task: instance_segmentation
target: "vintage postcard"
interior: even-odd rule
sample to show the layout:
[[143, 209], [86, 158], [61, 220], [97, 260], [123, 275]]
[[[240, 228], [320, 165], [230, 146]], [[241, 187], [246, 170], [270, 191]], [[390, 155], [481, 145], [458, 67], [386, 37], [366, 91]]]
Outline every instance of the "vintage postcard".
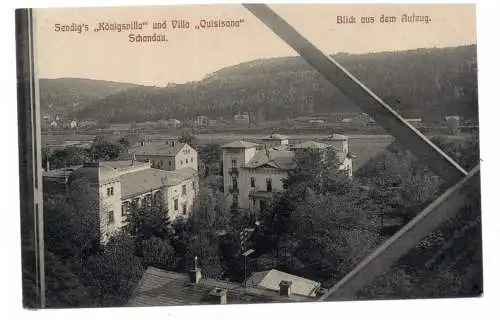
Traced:
[[16, 11], [22, 231], [23, 301], [26, 308], [120, 307], [390, 299], [481, 297], [483, 290], [475, 4], [420, 5], [367, 4], [222, 4], [202, 5], [20, 9]]

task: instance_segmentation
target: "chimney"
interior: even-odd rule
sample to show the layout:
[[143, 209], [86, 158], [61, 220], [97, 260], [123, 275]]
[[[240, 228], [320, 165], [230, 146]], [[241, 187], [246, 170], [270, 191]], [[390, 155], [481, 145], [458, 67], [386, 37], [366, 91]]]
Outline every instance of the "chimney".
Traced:
[[291, 295], [291, 291], [292, 283], [291, 281], [287, 281], [283, 280], [284, 281], [281, 281], [279, 285], [280, 289], [280, 294], [281, 296], [285, 296], [290, 297]]
[[228, 290], [227, 289], [215, 288], [210, 292], [210, 297], [211, 297], [214, 304], [227, 304], [227, 294]]
[[192, 283], [198, 284], [202, 277], [201, 270], [198, 266], [197, 263], [197, 256], [195, 256], [194, 261], [194, 268], [189, 271], [189, 278], [191, 283]]

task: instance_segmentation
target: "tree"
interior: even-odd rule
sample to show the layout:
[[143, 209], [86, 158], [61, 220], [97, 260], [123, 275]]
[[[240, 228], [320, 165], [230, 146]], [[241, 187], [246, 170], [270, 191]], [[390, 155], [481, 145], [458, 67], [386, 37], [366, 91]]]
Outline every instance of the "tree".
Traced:
[[324, 194], [329, 192], [333, 192], [337, 194], [343, 194], [347, 193], [351, 190], [352, 184], [346, 173], [338, 168], [341, 164], [337, 152], [330, 147], [325, 150], [315, 150], [307, 149], [303, 151], [297, 151], [294, 158], [295, 165], [293, 170], [289, 171], [288, 175], [283, 181], [283, 188], [301, 199], [305, 196], [308, 189], [317, 194]]
[[44, 160], [43, 166], [46, 166], [46, 160], [49, 160], [50, 170], [62, 168], [70, 166], [81, 165], [90, 159], [90, 154], [88, 149], [79, 148], [73, 147], [68, 148], [55, 150], [50, 153], [44, 152]]
[[80, 281], [77, 274], [71, 270], [71, 266], [60, 261], [58, 257], [50, 251], [45, 251], [45, 273], [46, 295], [46, 307], [51, 308], [90, 307], [92, 301], [87, 290]]
[[81, 281], [88, 289], [91, 294], [95, 299], [94, 306], [106, 307], [117, 306], [122, 306], [128, 301], [142, 274], [143, 270], [140, 259], [134, 255], [134, 239], [122, 231], [111, 237], [108, 243], [104, 246], [102, 251], [89, 257], [82, 264], [82, 271], [80, 277]]
[[195, 233], [207, 231], [214, 234], [218, 231], [227, 227], [230, 219], [229, 213], [227, 209], [223, 197], [225, 196], [220, 192], [213, 192], [205, 188], [201, 188], [194, 203], [188, 222], [190, 230]]
[[170, 243], [170, 240], [165, 240], [154, 236], [146, 240], [143, 240], [141, 244], [142, 250], [141, 257], [142, 255], [143, 260], [142, 262], [144, 266], [151, 266], [167, 270], [175, 270], [177, 266], [177, 261], [175, 249], [173, 247]]
[[220, 168], [219, 166], [222, 153], [219, 145], [214, 144], [210, 143], [212, 144], [202, 145], [198, 147], [199, 163], [199, 170], [205, 178], [210, 175], [218, 175]]
[[103, 141], [97, 140], [99, 141], [94, 142], [92, 146], [90, 151], [95, 160], [103, 160], [108, 161], [117, 159], [125, 150], [124, 146], [119, 143], [112, 142], [108, 141]]
[[149, 204], [148, 206], [137, 208], [139, 207], [132, 207], [129, 213], [126, 217], [124, 229], [125, 232], [133, 237], [135, 244], [135, 248], [134, 250], [135, 254], [142, 257], [144, 252], [144, 245], [152, 245], [148, 241], [153, 238], [156, 238], [163, 241], [166, 241], [172, 238], [173, 232], [168, 214], [168, 213], [162, 206], [154, 204]]
[[100, 212], [106, 212], [105, 208], [102, 208], [97, 190], [93, 188], [91, 182], [84, 176], [73, 176], [67, 188], [68, 192], [62, 199], [47, 199], [44, 201], [45, 217], [45, 226], [46, 228], [45, 239], [47, 247], [61, 258], [64, 263], [69, 258], [80, 260], [84, 260], [87, 256], [98, 250], [101, 236], [102, 217], [100, 216]]
[[369, 189], [368, 194], [385, 218], [398, 219], [401, 225], [407, 223], [422, 209], [440, 194], [441, 180], [428, 169], [421, 164], [411, 153], [400, 148], [397, 144], [393, 144], [384, 151], [373, 158], [356, 172], [356, 178], [359, 183]]
[[195, 149], [198, 149], [197, 140], [195, 135], [193, 134], [195, 133], [191, 133], [184, 131], [178, 141], [182, 143], [186, 143]]
[[307, 202], [300, 204], [290, 215], [290, 223], [291, 227], [287, 237], [291, 240], [297, 242], [296, 253], [301, 262], [307, 266], [309, 275], [323, 280], [339, 279], [343, 276], [366, 256], [380, 241], [380, 235], [376, 223], [371, 215], [367, 213], [358, 201], [356, 195], [339, 195], [330, 194], [323, 196], [309, 198]]

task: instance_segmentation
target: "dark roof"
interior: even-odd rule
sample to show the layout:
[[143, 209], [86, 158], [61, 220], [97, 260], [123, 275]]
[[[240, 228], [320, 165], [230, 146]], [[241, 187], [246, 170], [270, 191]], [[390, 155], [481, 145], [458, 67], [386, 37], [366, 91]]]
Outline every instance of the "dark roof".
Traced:
[[129, 153], [134, 153], [137, 155], [155, 155], [172, 156], [176, 156], [183, 147], [187, 145], [186, 143], [181, 143], [177, 142], [172, 147], [171, 144], [164, 141], [153, 141], [143, 146], [139, 146], [133, 147], [129, 149]]
[[164, 306], [187, 305], [214, 304], [209, 299], [209, 293], [216, 288], [227, 289], [227, 304], [234, 304], [260, 303], [273, 302], [288, 302], [315, 301], [311, 298], [293, 295], [290, 297], [282, 296], [278, 293], [272, 290], [249, 287], [245, 288], [241, 284], [212, 279], [202, 278], [197, 284], [190, 282], [188, 275], [157, 269], [150, 266], [143, 275], [134, 293], [128, 302], [128, 306], [134, 307], [143, 306]]

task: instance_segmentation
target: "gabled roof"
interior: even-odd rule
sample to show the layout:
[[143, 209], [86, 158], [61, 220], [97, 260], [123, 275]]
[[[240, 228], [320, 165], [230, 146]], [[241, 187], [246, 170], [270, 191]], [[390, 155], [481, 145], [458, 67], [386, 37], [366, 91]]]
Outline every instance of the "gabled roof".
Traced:
[[320, 142], [312, 141], [307, 141], [305, 142], [304, 142], [291, 146], [291, 149], [325, 149], [329, 147], [329, 145]]
[[139, 146], [133, 147], [129, 149], [129, 153], [134, 153], [137, 155], [154, 155], [171, 156], [175, 156], [179, 153], [181, 149], [185, 147], [188, 144], [178, 142], [173, 145], [164, 141], [153, 141], [143, 146]]
[[230, 148], [243, 149], [257, 147], [258, 145], [258, 144], [251, 142], [241, 140], [239, 141], [234, 141], [221, 146], [221, 148], [226, 148], [226, 149]]
[[316, 297], [317, 290], [321, 287], [321, 283], [307, 279], [273, 269], [266, 271], [253, 273], [247, 281], [247, 286], [248, 286], [277, 291], [281, 290], [280, 289], [279, 285], [281, 281], [291, 281], [292, 283], [291, 290], [292, 294], [310, 297]]
[[275, 291], [257, 288], [245, 288], [241, 284], [213, 279], [203, 278], [197, 283], [192, 283], [187, 275], [155, 268], [149, 267], [144, 273], [135, 291], [127, 304], [132, 307], [147, 306], [168, 306], [212, 304], [208, 299], [209, 294], [214, 288], [227, 289], [227, 304], [234, 304], [261, 303], [272, 302], [285, 302], [314, 301], [312, 298], [301, 296], [292, 295], [291, 297], [282, 296]]
[[272, 148], [268, 148], [270, 149], [259, 150], [245, 166], [247, 168], [255, 168], [267, 166], [273, 168], [287, 170], [295, 168], [295, 160], [294, 162], [295, 153], [292, 151], [288, 151]]

